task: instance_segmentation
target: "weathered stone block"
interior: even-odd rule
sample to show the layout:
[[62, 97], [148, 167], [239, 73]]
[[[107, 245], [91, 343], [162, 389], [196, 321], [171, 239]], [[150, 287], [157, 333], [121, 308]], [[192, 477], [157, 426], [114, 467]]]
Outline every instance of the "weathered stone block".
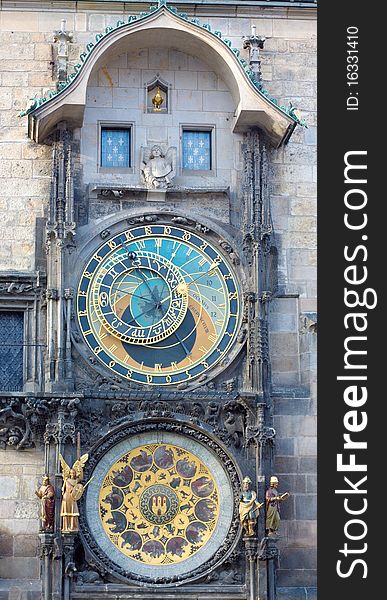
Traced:
[[298, 339], [296, 333], [280, 333], [274, 332], [270, 334], [271, 346], [271, 351], [272, 355], [285, 355], [285, 356], [298, 354]]
[[143, 49], [140, 49], [136, 51], [133, 51], [127, 54], [127, 67], [136, 69], [141, 68], [147, 69], [149, 66], [149, 62], [148, 49], [147, 48]]
[[169, 50], [165, 48], [149, 48], [149, 69], [169, 69]]
[[317, 588], [313, 587], [308, 587], [306, 588], [307, 596], [307, 600], [317, 600], [318, 592]]
[[192, 89], [196, 90], [198, 87], [198, 81], [197, 72], [189, 71], [175, 71], [175, 85], [176, 89], [183, 89], [187, 90]]
[[[113, 88], [113, 108], [134, 108], [138, 107], [139, 101], [139, 90], [136, 88]], [[106, 106], [105, 104], [101, 104], [102, 106]]]
[[16, 31], [29, 32], [38, 31], [38, 12], [27, 12], [25, 11], [19, 12], [2, 10], [0, 13], [0, 23], [2, 31]]
[[33, 171], [33, 177], [48, 177], [50, 176], [51, 168], [51, 161], [47, 160], [34, 160], [36, 161], [32, 161]]
[[19, 535], [14, 537], [14, 557], [36, 557], [37, 555], [39, 542], [36, 535]]
[[177, 90], [177, 109], [187, 111], [198, 111], [202, 110], [203, 106], [203, 94], [201, 91], [181, 90]]
[[12, 177], [17, 178], [28, 178], [32, 177], [32, 161], [28, 160], [19, 160], [15, 161], [12, 161], [11, 165], [12, 173]]
[[317, 516], [317, 494], [299, 494], [295, 496], [295, 516], [297, 520], [305, 520], [309, 519], [314, 520]]
[[290, 570], [284, 569], [278, 569], [278, 575], [277, 584], [280, 588], [284, 585], [296, 587], [301, 586], [306, 589], [309, 586], [315, 586], [316, 582], [316, 575], [317, 577], [316, 569], [303, 569], [301, 564], [300, 569], [294, 569]]
[[13, 499], [18, 497], [19, 487], [19, 480], [17, 476], [4, 475], [0, 475], [0, 498], [5, 499]]
[[201, 72], [200, 71], [197, 73], [198, 77], [198, 88], [202, 90], [210, 90], [221, 89], [223, 88], [218, 86], [218, 79], [215, 73], [211, 72], [205, 72], [207, 71]]
[[186, 71], [188, 68], [188, 55], [180, 51], [173, 49], [169, 49], [169, 68], [175, 70], [181, 70]]
[[308, 493], [317, 492], [317, 475], [307, 475], [306, 478], [306, 490]]
[[137, 87], [137, 88], [141, 87], [141, 71], [138, 69], [119, 69], [119, 86], [122, 87]]
[[275, 456], [274, 461], [275, 471], [276, 475], [281, 474], [298, 473], [298, 459], [294, 456]]
[[228, 112], [233, 112], [234, 108], [234, 104], [231, 96], [229, 92], [213, 91], [203, 91], [203, 110], [206, 111], [213, 112], [211, 111], [217, 112], [221, 111]]
[[98, 32], [102, 31], [105, 27], [105, 15], [101, 14], [92, 14], [88, 15], [88, 27], [87, 27], [89, 31]]
[[[37, 60], [42, 60], [51, 61], [52, 59], [52, 49], [51, 44], [43, 43], [39, 43], [41, 44], [35, 44], [34, 51], [34, 58]], [[30, 58], [31, 54], [30, 54], [28, 58]]]
[[[112, 89], [107, 87], [89, 87], [87, 93], [87, 104], [92, 106], [105, 107], [113, 107], [113, 102]], [[116, 92], [119, 90], [115, 90]]]
[[293, 456], [294, 454], [294, 440], [290, 438], [286, 438], [278, 437], [276, 439], [275, 449], [276, 447], [276, 452], [281, 456]]
[[288, 548], [299, 547], [307, 547], [305, 548], [315, 547], [315, 543], [317, 532], [317, 520], [298, 520], [287, 522], [287, 539], [286, 544]]
[[274, 414], [279, 415], [308, 415], [310, 412], [310, 407], [311, 403], [309, 398], [274, 398]]
[[295, 315], [287, 314], [275, 313], [271, 315], [270, 322], [270, 330], [273, 332], [289, 332], [296, 333], [298, 328], [297, 316]]
[[6, 535], [0, 534], [0, 556], [4, 557], [9, 556], [13, 556], [13, 537], [9, 535]]
[[277, 591], [276, 600], [307, 600], [306, 588], [302, 587], [277, 587]]
[[303, 437], [298, 439], [297, 440], [297, 449], [298, 455], [303, 456], [317, 456], [317, 439], [313, 437]]
[[75, 30], [78, 32], [82, 32], [87, 30], [87, 14], [85, 13], [79, 13], [75, 14]]
[[279, 357], [272, 356], [271, 360], [272, 368], [276, 373], [298, 372], [300, 364], [299, 363], [299, 359], [297, 355], [293, 355], [295, 356]]
[[38, 514], [38, 502], [33, 500], [34, 501], [17, 501], [15, 504], [15, 519], [36, 519]]
[[[311, 38], [316, 35], [316, 24], [315, 20], [280, 19], [273, 19], [273, 37], [280, 37], [298, 39]], [[289, 47], [293, 49], [295, 46], [291, 47], [289, 41]]]
[[303, 437], [314, 436], [316, 435], [316, 416], [300, 416], [288, 415], [284, 416], [274, 415], [274, 426], [281, 436], [296, 438], [299, 442]]
[[[8, 149], [11, 149], [12, 147], [19, 148], [20, 152], [16, 156], [12, 156], [9, 158], [19, 158], [21, 151], [23, 158], [28, 159], [51, 159], [52, 149], [50, 146], [41, 144], [41, 145], [36, 144], [32, 142], [28, 141], [22, 145], [10, 144]], [[1, 151], [1, 144], [0, 146], [0, 153]]]
[[118, 68], [112, 67], [109, 64], [109, 67], [105, 66], [98, 70], [98, 80], [99, 86], [105, 87], [106, 86], [110, 88], [119, 86], [118, 80], [119, 82], [119, 75], [118, 77], [119, 70]]
[[6, 110], [11, 108], [12, 106], [12, 101], [13, 97], [12, 96], [12, 92], [9, 90], [5, 89], [4, 91], [3, 89], [0, 95], [0, 110]]
[[294, 371], [292, 372], [281, 372], [273, 373], [272, 379], [273, 381], [273, 385], [278, 387], [287, 386], [298, 386], [300, 383], [300, 371]]
[[307, 233], [295, 231], [296, 232], [290, 232], [289, 241], [290, 245], [298, 248], [304, 247], [313, 249], [317, 247], [317, 242], [315, 233]]
[[0, 558], [0, 577], [10, 579], [26, 579], [24, 580], [37, 579], [39, 576], [39, 560], [29, 557], [7, 557], [5, 558]]
[[293, 548], [291, 552], [283, 552], [281, 555], [280, 564], [282, 569], [317, 569], [317, 561], [316, 552], [314, 552], [309, 548]]

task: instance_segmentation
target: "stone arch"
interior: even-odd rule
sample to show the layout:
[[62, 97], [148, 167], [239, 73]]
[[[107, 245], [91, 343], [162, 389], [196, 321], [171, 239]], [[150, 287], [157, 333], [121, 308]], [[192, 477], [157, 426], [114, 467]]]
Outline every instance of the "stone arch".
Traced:
[[297, 123], [297, 119], [277, 106], [256, 87], [247, 74], [237, 56], [221, 38], [196, 22], [183, 18], [162, 5], [159, 9], [142, 18], [120, 25], [101, 36], [70, 83], [60, 92], [29, 112], [29, 136], [37, 142], [43, 142], [59, 121], [66, 121], [69, 127], [82, 127], [85, 108], [87, 86], [91, 74], [114, 56], [141, 47], [166, 47], [182, 48], [186, 52], [210, 64], [213, 69], [224, 81], [231, 93], [235, 106], [233, 131], [240, 132], [256, 126], [264, 131], [276, 148], [288, 140]]

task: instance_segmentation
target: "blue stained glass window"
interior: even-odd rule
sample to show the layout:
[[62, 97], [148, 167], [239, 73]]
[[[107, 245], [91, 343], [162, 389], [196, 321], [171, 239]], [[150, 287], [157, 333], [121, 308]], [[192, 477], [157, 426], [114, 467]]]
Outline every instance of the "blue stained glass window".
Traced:
[[23, 349], [24, 327], [24, 317], [23, 312], [3, 311], [0, 314], [0, 391], [23, 391]]
[[119, 167], [124, 168], [130, 167], [130, 128], [101, 128], [101, 167], [115, 168]]
[[183, 130], [183, 169], [192, 170], [211, 170], [211, 131], [205, 131]]

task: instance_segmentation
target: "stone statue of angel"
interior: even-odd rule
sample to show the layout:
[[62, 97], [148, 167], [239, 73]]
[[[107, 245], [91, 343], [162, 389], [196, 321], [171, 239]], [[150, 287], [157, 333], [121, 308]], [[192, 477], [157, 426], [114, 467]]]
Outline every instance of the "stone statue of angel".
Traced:
[[79, 529], [79, 522], [78, 520], [79, 514], [77, 502], [83, 494], [85, 487], [81, 482], [83, 478], [83, 470], [88, 458], [88, 454], [84, 454], [74, 462], [72, 468], [69, 467], [60, 453], [60, 459], [63, 479], [61, 511], [62, 525], [62, 532], [67, 533], [77, 532]]
[[160, 145], [153, 145], [151, 148], [147, 147], [141, 147], [141, 159], [140, 166], [143, 179], [147, 186], [147, 187], [155, 189], [168, 187], [172, 182], [176, 174], [176, 147], [170, 147], [165, 153]]

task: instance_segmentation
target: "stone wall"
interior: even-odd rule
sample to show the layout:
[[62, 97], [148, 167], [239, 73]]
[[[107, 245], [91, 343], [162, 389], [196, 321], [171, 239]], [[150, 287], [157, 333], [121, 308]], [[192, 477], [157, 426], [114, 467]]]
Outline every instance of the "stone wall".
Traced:
[[39, 501], [35, 495], [35, 491], [41, 483], [41, 475], [44, 469], [42, 453], [35, 450], [17, 451], [9, 449], [1, 450], [0, 485], [0, 578], [22, 579], [31, 580], [39, 578], [39, 561], [37, 557], [39, 520]]
[[[292, 101], [308, 124], [308, 129], [297, 127], [288, 146], [270, 153], [270, 189], [274, 224], [279, 252], [279, 293], [271, 308], [271, 348], [274, 390], [274, 422], [277, 432], [276, 474], [280, 477], [280, 489], [289, 489], [293, 496], [283, 505], [279, 586], [315, 586], [316, 510], [316, 445], [315, 338], [313, 323], [316, 307], [316, 26], [314, 10], [242, 8], [232, 14], [219, 8], [210, 15], [206, 7], [200, 7], [196, 16], [222, 31], [236, 47], [242, 49], [242, 35], [249, 35], [253, 23], [258, 33], [268, 37], [262, 55], [263, 78], [267, 89], [282, 104]], [[27, 139], [26, 119], [17, 117], [30, 98], [53, 88], [52, 67], [52, 31], [59, 28], [61, 19], [67, 19], [66, 29], [74, 32], [74, 42], [70, 46], [70, 59], [74, 63], [86, 44], [109, 24], [126, 17], [128, 13], [109, 11], [99, 3], [88, 3], [88, 10], [82, 10], [82, 4], [59, 13], [46, 3], [32, 3], [36, 10], [17, 9], [17, 1], [15, 10], [2, 9], [0, 15], [0, 270], [34, 271], [35, 267], [35, 218], [45, 216], [47, 209], [51, 147], [47, 145], [37, 145]], [[15, 453], [2, 450], [0, 492], [0, 536], [1, 544], [0, 577], [14, 578], [22, 573], [27, 578], [39, 577], [37, 561], [30, 558], [34, 553], [38, 506], [32, 495], [37, 474], [42, 472], [41, 456], [32, 452]], [[235, 162], [235, 172], [241, 167]]]

